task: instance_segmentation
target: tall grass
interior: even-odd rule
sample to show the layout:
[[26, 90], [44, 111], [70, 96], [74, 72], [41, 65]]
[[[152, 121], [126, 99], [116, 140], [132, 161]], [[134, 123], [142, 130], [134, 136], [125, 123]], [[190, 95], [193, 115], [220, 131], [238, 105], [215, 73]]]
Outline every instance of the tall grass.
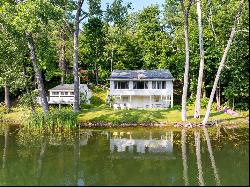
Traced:
[[64, 108], [60, 110], [56, 109], [51, 109], [51, 110], [49, 114], [42, 113], [44, 112], [39, 112], [32, 114], [28, 117], [26, 121], [26, 125], [30, 128], [32, 127], [45, 128], [52, 129], [71, 128], [75, 128], [77, 125], [77, 118], [78, 114], [74, 112], [73, 112], [71, 108]]

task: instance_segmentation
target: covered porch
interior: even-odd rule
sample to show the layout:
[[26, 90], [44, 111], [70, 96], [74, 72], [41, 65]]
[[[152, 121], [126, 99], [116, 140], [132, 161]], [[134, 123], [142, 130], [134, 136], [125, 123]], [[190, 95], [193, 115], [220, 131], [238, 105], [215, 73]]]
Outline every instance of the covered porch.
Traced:
[[112, 96], [114, 97], [114, 101], [113, 105], [114, 109], [128, 109], [133, 108], [137, 109], [154, 108], [168, 108], [173, 107], [173, 94], [168, 94], [166, 95], [151, 95], [147, 96], [133, 95], [124, 95]]

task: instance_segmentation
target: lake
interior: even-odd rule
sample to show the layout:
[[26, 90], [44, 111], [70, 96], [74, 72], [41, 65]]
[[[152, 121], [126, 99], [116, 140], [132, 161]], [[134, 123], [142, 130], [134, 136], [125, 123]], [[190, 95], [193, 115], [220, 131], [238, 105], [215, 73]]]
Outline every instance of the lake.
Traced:
[[135, 128], [95, 129], [82, 129], [75, 131], [66, 131], [62, 133], [47, 134], [37, 131], [18, 129], [20, 128], [1, 124], [0, 129], [0, 185], [76, 185], [80, 186], [87, 185], [198, 185], [249, 185], [249, 135], [248, 128], [241, 128], [231, 129], [223, 127], [203, 128], [194, 130], [166, 128], [145, 128], [141, 127]]

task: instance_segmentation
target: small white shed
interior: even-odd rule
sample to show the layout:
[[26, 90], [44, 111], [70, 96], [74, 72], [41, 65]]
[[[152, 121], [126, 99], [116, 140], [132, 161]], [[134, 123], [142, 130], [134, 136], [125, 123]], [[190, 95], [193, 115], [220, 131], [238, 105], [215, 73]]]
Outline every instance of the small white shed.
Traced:
[[[49, 92], [49, 96], [47, 97], [49, 105], [50, 104], [73, 104], [74, 102], [74, 84], [60, 84], [62, 85], [58, 85], [48, 90]], [[87, 84], [80, 84], [79, 90], [80, 92], [80, 97], [84, 97], [86, 102], [86, 104], [90, 104], [90, 99], [92, 95], [92, 93], [90, 89], [88, 88]], [[38, 97], [38, 102], [40, 105], [40, 97]], [[82, 100], [81, 98], [80, 101]]]

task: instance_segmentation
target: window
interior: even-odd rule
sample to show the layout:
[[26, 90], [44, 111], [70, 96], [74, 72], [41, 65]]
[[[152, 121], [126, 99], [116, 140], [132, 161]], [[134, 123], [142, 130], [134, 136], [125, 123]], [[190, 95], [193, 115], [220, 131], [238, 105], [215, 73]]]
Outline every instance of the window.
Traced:
[[74, 95], [74, 92], [70, 92], [70, 95]]
[[59, 92], [52, 92], [52, 95], [59, 95]]
[[[61, 95], [68, 95], [68, 92], [61, 92]], [[72, 93], [73, 93], [73, 92], [72, 91]]]
[[127, 81], [114, 81], [114, 89], [129, 89], [129, 82]]
[[166, 89], [166, 81], [152, 81], [152, 89]]
[[134, 81], [133, 84], [133, 89], [148, 89], [148, 81]]

